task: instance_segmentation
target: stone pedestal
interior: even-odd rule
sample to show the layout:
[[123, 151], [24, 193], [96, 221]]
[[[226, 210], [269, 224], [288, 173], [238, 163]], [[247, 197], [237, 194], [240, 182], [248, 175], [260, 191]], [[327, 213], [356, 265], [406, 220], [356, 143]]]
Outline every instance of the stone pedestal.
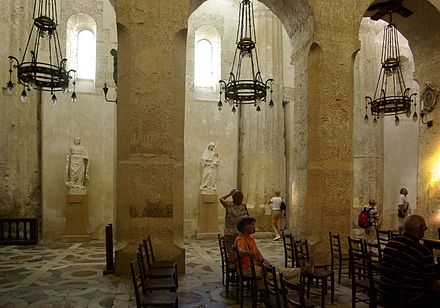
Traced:
[[219, 232], [218, 229], [218, 212], [217, 210], [218, 198], [217, 194], [200, 194], [199, 201], [198, 229], [196, 233], [196, 239], [216, 239]]
[[90, 240], [88, 228], [88, 203], [87, 205], [88, 195], [86, 194], [66, 194], [66, 214], [65, 229], [63, 237], [64, 240], [72, 242], [86, 242]]

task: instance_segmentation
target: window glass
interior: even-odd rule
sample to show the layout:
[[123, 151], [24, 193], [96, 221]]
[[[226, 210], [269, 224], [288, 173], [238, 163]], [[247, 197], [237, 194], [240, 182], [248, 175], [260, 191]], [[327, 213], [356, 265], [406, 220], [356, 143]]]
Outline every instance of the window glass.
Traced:
[[195, 85], [199, 87], [212, 87], [213, 67], [212, 50], [212, 46], [210, 42], [205, 39], [201, 39], [203, 40], [198, 41], [196, 46], [195, 55]]
[[77, 77], [85, 79], [95, 79], [96, 61], [96, 43], [95, 36], [92, 31], [88, 30], [81, 30], [78, 34], [78, 40], [77, 59], [78, 63], [77, 70]]

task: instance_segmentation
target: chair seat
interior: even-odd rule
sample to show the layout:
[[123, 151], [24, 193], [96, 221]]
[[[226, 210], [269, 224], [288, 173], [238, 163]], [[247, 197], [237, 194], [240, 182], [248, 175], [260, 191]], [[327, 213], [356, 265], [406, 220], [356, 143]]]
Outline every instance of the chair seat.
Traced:
[[148, 270], [146, 274], [147, 277], [173, 277], [175, 274], [175, 270], [171, 268], [153, 268], [149, 270]]
[[326, 268], [314, 268], [316, 269], [312, 272], [305, 272], [304, 274], [310, 277], [315, 278], [321, 279], [329, 277], [333, 274], [333, 271], [325, 269]]
[[[290, 291], [288, 293], [290, 298], [291, 298], [297, 302], [298, 302], [299, 304], [300, 300], [298, 293]], [[315, 304], [308, 299], [306, 298], [304, 298], [305, 303], [305, 307], [308, 308], [314, 308], [315, 306]]]
[[148, 288], [152, 290], [165, 290], [176, 291], [177, 289], [174, 280], [171, 278], [165, 277], [167, 278], [148, 279], [147, 282]]
[[177, 293], [167, 292], [154, 292], [152, 293], [148, 293], [147, 295], [141, 294], [141, 304], [142, 306], [157, 305], [169, 305], [171, 306], [176, 304], [177, 300]]
[[162, 260], [160, 261], [155, 261], [152, 265], [153, 268], [175, 268], [177, 267], [177, 263], [176, 261], [168, 260]]

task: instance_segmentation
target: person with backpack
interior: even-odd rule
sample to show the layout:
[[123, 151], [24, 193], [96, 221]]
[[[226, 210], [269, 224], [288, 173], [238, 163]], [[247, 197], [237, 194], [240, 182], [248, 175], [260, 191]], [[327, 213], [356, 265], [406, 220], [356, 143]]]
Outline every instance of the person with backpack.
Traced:
[[275, 190], [275, 195], [271, 198], [269, 204], [271, 204], [272, 208], [272, 218], [271, 222], [273, 230], [274, 230], [275, 236], [273, 239], [275, 241], [280, 239], [281, 237], [280, 233], [282, 217], [282, 213], [281, 204], [283, 200], [280, 195], [280, 191], [278, 189], [276, 192]]
[[379, 220], [379, 216], [377, 211], [375, 207], [376, 207], [376, 202], [374, 199], [370, 199], [368, 203], [368, 206], [364, 207], [364, 212], [365, 210], [368, 214], [368, 223], [366, 228], [364, 228], [365, 232], [365, 234], [364, 239], [365, 239], [367, 243], [374, 243], [376, 239], [376, 235], [377, 223]]

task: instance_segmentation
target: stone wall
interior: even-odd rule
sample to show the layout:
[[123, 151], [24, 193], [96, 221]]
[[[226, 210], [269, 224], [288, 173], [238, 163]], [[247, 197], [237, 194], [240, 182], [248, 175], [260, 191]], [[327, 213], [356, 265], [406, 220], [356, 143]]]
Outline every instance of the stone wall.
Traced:
[[23, 217], [32, 218], [41, 218], [41, 188], [40, 149], [41, 145], [40, 136], [40, 95], [34, 91], [30, 93], [26, 103], [20, 102], [20, 94], [24, 88], [16, 84], [16, 69], [11, 76], [15, 86], [13, 94], [9, 95], [6, 89], [6, 84], [9, 79], [9, 60], [7, 56], [12, 55], [21, 60], [23, 49], [22, 44], [25, 44], [30, 26], [22, 27], [30, 24], [30, 11], [33, 7], [29, 1], [0, 1], [2, 9], [0, 15], [3, 21], [0, 27], [0, 31], [3, 41], [0, 47], [0, 75], [3, 87], [0, 96], [1, 111], [0, 116], [0, 217], [11, 218]]

